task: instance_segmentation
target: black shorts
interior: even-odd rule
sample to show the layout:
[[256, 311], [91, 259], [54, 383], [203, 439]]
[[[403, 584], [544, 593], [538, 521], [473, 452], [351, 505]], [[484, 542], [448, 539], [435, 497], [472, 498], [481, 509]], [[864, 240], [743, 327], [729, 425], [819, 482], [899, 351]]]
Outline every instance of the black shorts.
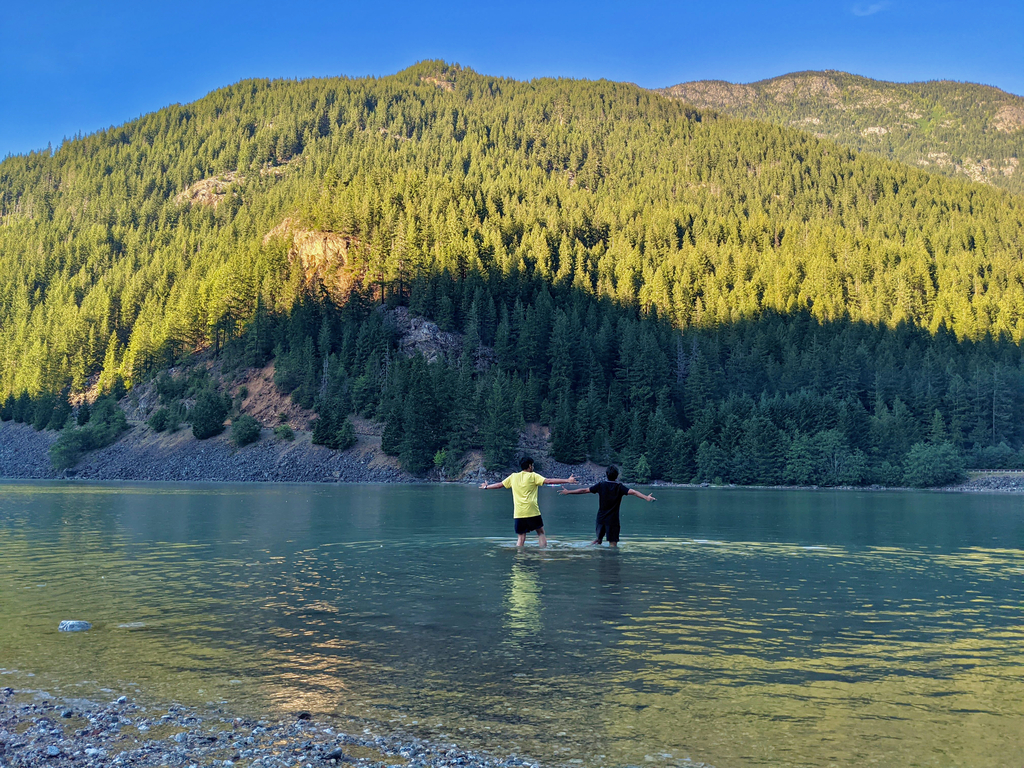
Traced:
[[515, 518], [515, 534], [521, 535], [540, 530], [543, 528], [542, 516], [538, 515], [524, 518]]
[[620, 528], [620, 520], [617, 518], [603, 521], [598, 520], [596, 528], [596, 539], [599, 544], [606, 537], [610, 544], [619, 542]]

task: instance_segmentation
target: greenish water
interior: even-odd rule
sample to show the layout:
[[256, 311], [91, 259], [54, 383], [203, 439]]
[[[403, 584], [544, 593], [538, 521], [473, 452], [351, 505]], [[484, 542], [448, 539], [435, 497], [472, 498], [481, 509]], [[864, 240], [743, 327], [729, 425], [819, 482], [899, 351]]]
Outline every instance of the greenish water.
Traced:
[[[71, 694], [103, 687], [159, 701], [210, 702], [253, 715], [311, 709], [325, 715], [366, 719], [388, 728], [561, 764], [581, 759], [588, 765], [678, 765], [687, 757], [720, 766], [782, 765], [1009, 766], [1024, 760], [1024, 497], [995, 495], [658, 489], [659, 502], [623, 501], [624, 544], [618, 552], [587, 547], [595, 510], [594, 497], [561, 497], [543, 488], [541, 502], [553, 547], [515, 551], [509, 495], [450, 486], [91, 485], [0, 483], [0, 652], [1, 684], [32, 685]], [[55, 632], [59, 619], [90, 619], [94, 630], [72, 636]]]

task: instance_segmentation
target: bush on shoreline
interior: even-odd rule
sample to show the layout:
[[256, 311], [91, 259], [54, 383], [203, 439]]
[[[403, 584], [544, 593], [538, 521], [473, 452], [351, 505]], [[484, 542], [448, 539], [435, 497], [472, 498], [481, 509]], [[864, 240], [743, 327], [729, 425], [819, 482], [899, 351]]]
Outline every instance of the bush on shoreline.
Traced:
[[254, 418], [247, 414], [243, 414], [232, 421], [231, 434], [231, 441], [237, 447], [241, 447], [255, 442], [260, 439], [261, 427], [260, 423]]
[[916, 443], [910, 450], [907, 457], [904, 478], [907, 484], [914, 487], [933, 487], [953, 485], [961, 482], [966, 479], [963, 456], [949, 442], [933, 445]]
[[224, 399], [211, 389], [207, 389], [200, 393], [194, 406], [189, 413], [189, 420], [192, 426], [193, 435], [198, 439], [203, 440], [220, 434], [225, 430], [224, 422], [227, 416], [229, 408]]
[[115, 442], [128, 427], [127, 420], [123, 411], [117, 407], [116, 401], [110, 396], [105, 396], [98, 399], [91, 410], [91, 416], [87, 424], [82, 427], [69, 426], [63, 430], [57, 441], [50, 449], [50, 460], [56, 470], [63, 470], [74, 466], [85, 452], [108, 446]]

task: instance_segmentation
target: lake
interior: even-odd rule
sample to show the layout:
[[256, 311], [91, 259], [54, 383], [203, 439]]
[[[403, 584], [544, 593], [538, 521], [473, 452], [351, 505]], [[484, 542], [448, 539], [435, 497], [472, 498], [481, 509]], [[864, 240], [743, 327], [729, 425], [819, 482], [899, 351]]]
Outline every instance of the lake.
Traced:
[[[510, 493], [440, 485], [117, 485], [8, 482], [0, 487], [0, 684], [74, 695], [118, 692], [156, 703], [175, 701], [260, 716], [310, 710], [358, 732], [364, 727], [436, 738], [556, 764], [676, 766], [695, 759], [719, 766], [1008, 766], [1024, 761], [1024, 496], [931, 493], [658, 488], [656, 503], [623, 500], [623, 541], [619, 551], [585, 546], [592, 536], [597, 497], [540, 492], [551, 548], [514, 548]], [[85, 634], [56, 633], [60, 619], [86, 619], [96, 626]]]

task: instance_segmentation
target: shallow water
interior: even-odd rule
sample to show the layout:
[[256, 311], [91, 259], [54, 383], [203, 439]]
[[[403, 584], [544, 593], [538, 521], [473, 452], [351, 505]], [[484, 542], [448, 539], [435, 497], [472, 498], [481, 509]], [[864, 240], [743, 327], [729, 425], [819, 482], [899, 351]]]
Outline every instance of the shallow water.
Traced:
[[[621, 551], [585, 547], [592, 532], [595, 499], [540, 492], [551, 548], [515, 550], [508, 494], [458, 486], [122, 485], [0, 483], [0, 663], [0, 683], [90, 693], [102, 688], [152, 699], [221, 706], [257, 716], [305, 709], [423, 736], [441, 736], [504, 756], [512, 752], [554, 764], [678, 766], [688, 757], [720, 766], [791, 765], [1007, 766], [1024, 762], [1024, 500], [1017, 496], [863, 492], [657, 489], [655, 504], [624, 500]], [[73, 636], [55, 632], [60, 619], [88, 619], [95, 629]]]

